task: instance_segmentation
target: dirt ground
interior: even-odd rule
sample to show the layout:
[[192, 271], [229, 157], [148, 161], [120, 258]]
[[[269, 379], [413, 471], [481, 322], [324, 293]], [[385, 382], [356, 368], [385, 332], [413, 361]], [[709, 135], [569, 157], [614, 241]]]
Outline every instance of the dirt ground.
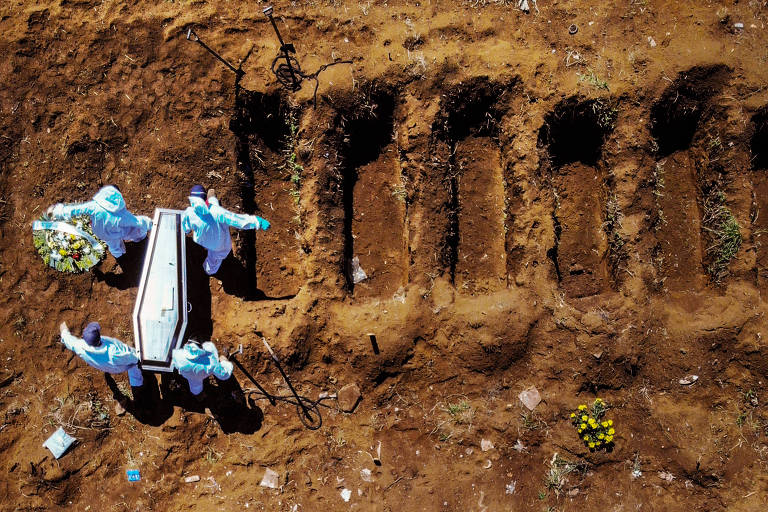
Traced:
[[[0, 8], [0, 510], [180, 510], [563, 511], [571, 510], [754, 511], [768, 509], [768, 1], [539, 1], [528, 15], [505, 0], [275, 1], [275, 21], [306, 75], [337, 61], [318, 75], [293, 93], [280, 86], [270, 69], [280, 46], [259, 1], [6, 0]], [[131, 318], [146, 243], [132, 244], [120, 262], [109, 256], [96, 272], [68, 276], [44, 267], [32, 245], [31, 222], [56, 201], [84, 201], [110, 182], [120, 186], [132, 211], [150, 216], [155, 207], [183, 208], [191, 184], [214, 186], [225, 207], [268, 218], [272, 230], [233, 234], [234, 252], [213, 278], [202, 273], [204, 251], [189, 241], [190, 336], [213, 340], [222, 351], [243, 344], [242, 364], [270, 393], [290, 394], [260, 340], [269, 339], [299, 393], [320, 403], [321, 428], [305, 429], [290, 402], [269, 403], [238, 368], [233, 382], [208, 382], [207, 403], [197, 404], [174, 379], [155, 377], [138, 406], [119, 416], [109, 382], [63, 347], [57, 333], [62, 320], [78, 334], [88, 321], [99, 320], [104, 333], [133, 342]], [[609, 403], [617, 434], [613, 451], [588, 451], [570, 423], [569, 412], [599, 396]], [[79, 442], [57, 461], [41, 444], [60, 425]], [[353, 413], [341, 413], [332, 395], [353, 382], [363, 396]], [[188, 28], [245, 74], [237, 75], [186, 36]], [[543, 400], [531, 413], [517, 396], [535, 385]], [[267, 468], [279, 473], [277, 490], [259, 486]], [[126, 469], [140, 469], [141, 482], [128, 482]], [[353, 257], [368, 277], [355, 283]], [[738, 223], [725, 241], [722, 219]], [[111, 387], [130, 394], [126, 375]], [[233, 405], [230, 395], [251, 398]]]

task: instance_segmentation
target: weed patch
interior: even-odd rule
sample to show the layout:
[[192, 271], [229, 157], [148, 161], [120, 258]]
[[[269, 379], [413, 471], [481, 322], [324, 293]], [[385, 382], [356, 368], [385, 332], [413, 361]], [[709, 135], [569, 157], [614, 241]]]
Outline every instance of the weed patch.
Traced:
[[742, 239], [739, 223], [725, 203], [726, 199], [722, 192], [716, 192], [706, 199], [704, 204], [703, 229], [709, 234], [712, 241], [706, 251], [712, 262], [707, 266], [707, 270], [713, 282], [719, 283], [729, 275], [729, 263], [736, 255], [741, 247]]

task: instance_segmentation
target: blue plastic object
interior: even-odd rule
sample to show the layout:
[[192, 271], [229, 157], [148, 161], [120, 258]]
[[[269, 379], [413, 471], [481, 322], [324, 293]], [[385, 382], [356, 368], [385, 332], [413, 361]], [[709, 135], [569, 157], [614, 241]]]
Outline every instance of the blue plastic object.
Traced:
[[140, 471], [137, 469], [132, 469], [130, 470], [126, 470], [126, 474], [129, 481], [139, 481], [141, 480]]

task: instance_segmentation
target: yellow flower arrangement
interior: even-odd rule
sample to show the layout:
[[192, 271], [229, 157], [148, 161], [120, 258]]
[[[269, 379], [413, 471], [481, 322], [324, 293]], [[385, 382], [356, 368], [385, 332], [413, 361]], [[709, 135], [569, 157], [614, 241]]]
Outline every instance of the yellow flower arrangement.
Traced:
[[603, 418], [610, 405], [600, 398], [596, 398], [590, 407], [586, 404], [580, 404], [575, 411], [570, 413], [571, 424], [576, 428], [579, 435], [586, 447], [593, 451], [597, 449], [606, 449], [610, 450], [613, 446], [615, 431], [613, 427], [613, 420]]

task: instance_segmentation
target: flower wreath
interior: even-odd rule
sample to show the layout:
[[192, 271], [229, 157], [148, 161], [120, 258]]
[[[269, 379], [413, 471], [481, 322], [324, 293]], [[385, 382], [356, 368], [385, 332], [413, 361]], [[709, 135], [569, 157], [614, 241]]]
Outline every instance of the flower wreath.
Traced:
[[72, 217], [72, 219], [55, 221], [45, 215], [33, 224], [33, 240], [35, 248], [45, 264], [61, 272], [77, 273], [86, 271], [100, 262], [106, 256], [105, 244], [95, 236], [92, 230], [89, 217], [85, 216]]

